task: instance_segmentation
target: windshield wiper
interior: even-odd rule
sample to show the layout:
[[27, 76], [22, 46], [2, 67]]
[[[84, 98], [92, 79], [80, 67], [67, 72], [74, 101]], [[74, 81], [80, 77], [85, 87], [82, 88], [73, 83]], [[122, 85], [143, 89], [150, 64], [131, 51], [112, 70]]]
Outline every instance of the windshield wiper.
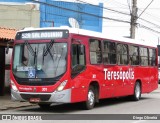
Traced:
[[27, 40], [25, 40], [25, 44], [27, 47], [27, 48], [31, 54], [33, 57], [34, 55], [34, 63], [35, 65], [37, 55], [36, 51], [36, 47], [35, 50], [35, 52], [33, 49], [30, 44], [29, 44]]
[[50, 50], [52, 47], [54, 43], [54, 40], [51, 40], [49, 44], [48, 43], [46, 49], [44, 45], [43, 52], [43, 65], [44, 63], [44, 56], [47, 56], [48, 52], [49, 53], [53, 61], [53, 56], [51, 52], [50, 51]]
[[33, 57], [35, 54], [35, 52], [31, 46], [28, 42], [29, 41], [25, 40], [25, 44], [27, 47], [27, 48], [30, 52]]
[[63, 52], [63, 47], [59, 58], [58, 61], [56, 68], [55, 73], [57, 73], [58, 66], [62, 56]]
[[46, 56], [49, 52], [50, 54], [50, 49], [51, 49], [54, 43], [54, 40], [50, 40], [52, 41], [48, 44], [47, 45], [47, 46], [44, 52], [44, 56]]

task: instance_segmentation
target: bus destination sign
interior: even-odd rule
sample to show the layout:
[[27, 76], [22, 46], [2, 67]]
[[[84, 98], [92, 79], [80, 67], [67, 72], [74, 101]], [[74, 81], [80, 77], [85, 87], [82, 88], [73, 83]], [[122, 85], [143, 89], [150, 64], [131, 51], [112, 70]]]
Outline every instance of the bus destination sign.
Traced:
[[68, 38], [69, 33], [68, 30], [39, 30], [37, 31], [32, 31], [18, 32], [16, 36], [16, 40], [38, 40], [53, 39], [64, 38]]

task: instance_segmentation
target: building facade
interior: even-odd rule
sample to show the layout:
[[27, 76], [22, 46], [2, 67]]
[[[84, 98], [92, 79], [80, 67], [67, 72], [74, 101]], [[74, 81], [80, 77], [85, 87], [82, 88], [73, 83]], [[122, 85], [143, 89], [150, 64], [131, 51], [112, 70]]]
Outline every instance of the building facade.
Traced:
[[40, 21], [40, 13], [38, 9], [37, 9], [35, 5], [30, 4], [26, 4], [10, 3], [6, 3], [2, 2], [4, 3], [0, 3], [0, 27], [4, 27], [17, 29], [17, 30], [21, 29], [25, 27], [39, 27]]
[[[26, 27], [53, 27], [66, 26], [73, 27], [90, 30], [100, 32], [102, 32], [103, 8], [102, 10], [103, 5], [102, 3], [98, 3], [98, 1], [95, 5], [84, 3], [86, 2], [74, 2], [70, 0], [39, 0], [35, 2], [32, 1], [34, 0], [0, 0], [0, 26], [1, 28], [12, 29], [18, 30], [22, 29]], [[9, 50], [9, 54], [5, 56], [5, 52], [6, 44], [4, 46], [0, 45], [0, 59], [4, 60], [2, 61], [1, 62], [1, 66], [5, 69], [1, 69], [1, 74], [5, 75], [6, 76], [1, 76], [0, 87], [9, 87], [10, 82], [9, 75], [10, 70], [9, 68], [4, 66], [9, 66], [12, 52], [12, 49]], [[2, 39], [7, 39], [5, 43], [6, 43], [11, 40], [4, 37], [0, 40], [2, 41]], [[3, 90], [1, 89], [0, 95], [4, 95], [4, 88]], [[14, 39], [14, 37], [11, 38]]]
[[84, 2], [79, 3], [77, 2], [68, 2], [64, 0], [65, 1], [49, 0], [40, 0], [40, 1], [36, 3], [40, 3], [40, 15], [41, 17], [40, 22], [40, 26], [43, 27], [50, 27], [55, 26], [53, 27], [65, 26], [74, 27], [89, 30], [100, 32], [102, 32], [102, 23], [103, 17], [102, 19], [103, 13], [103, 4], [101, 3], [97, 3], [97, 5], [88, 4]]

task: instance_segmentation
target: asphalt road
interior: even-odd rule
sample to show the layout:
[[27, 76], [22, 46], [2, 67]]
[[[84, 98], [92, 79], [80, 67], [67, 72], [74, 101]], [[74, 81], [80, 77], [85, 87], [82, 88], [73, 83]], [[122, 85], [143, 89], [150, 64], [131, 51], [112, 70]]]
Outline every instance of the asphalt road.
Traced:
[[[150, 123], [151, 119], [149, 120], [146, 118], [155, 118], [157, 115], [160, 119], [160, 86], [159, 88], [151, 93], [147, 94], [142, 94], [142, 98], [138, 101], [132, 101], [125, 97], [121, 98], [110, 99], [100, 100], [100, 102], [96, 105], [94, 109], [90, 110], [84, 110], [81, 108], [81, 104], [67, 104], [52, 106], [48, 109], [40, 109], [38, 105], [27, 107], [19, 108], [1, 111], [0, 114], [19, 114], [40, 115], [44, 114], [52, 119], [56, 118], [56, 120], [61, 119], [67, 120], [66, 122], [75, 118], [75, 120], [78, 119], [76, 122], [79, 122], [79, 119], [82, 120], [91, 119], [95, 120], [99, 120], [104, 118], [104, 119], [111, 116], [112, 117], [110, 123], [112, 123], [114, 118], [115, 118], [116, 121], [121, 115], [120, 120], [123, 120], [123, 123], [127, 122], [127, 118], [131, 116], [134, 120], [132, 121], [131, 119], [131, 122], [137, 123], [144, 122], [144, 121]], [[159, 121], [153, 120], [157, 123]], [[141, 119], [141, 115], [143, 118], [145, 119]], [[103, 123], [106, 120], [102, 120]]]

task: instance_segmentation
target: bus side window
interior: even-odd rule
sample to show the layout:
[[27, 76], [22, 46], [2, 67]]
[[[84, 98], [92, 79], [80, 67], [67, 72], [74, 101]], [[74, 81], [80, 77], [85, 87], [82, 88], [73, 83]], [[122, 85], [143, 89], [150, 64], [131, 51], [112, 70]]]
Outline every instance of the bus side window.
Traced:
[[122, 64], [127, 65], [128, 63], [128, 45], [124, 44], [122, 44], [118, 43], [117, 46], [117, 60], [118, 64]]
[[136, 46], [134, 46], [130, 45], [129, 48], [129, 63], [132, 65], [139, 65], [139, 52], [138, 54], [139, 48]]
[[149, 65], [151, 66], [155, 66], [156, 64], [156, 50], [154, 49], [149, 49]]
[[90, 60], [91, 64], [98, 64], [102, 63], [102, 56], [101, 43], [99, 40], [94, 39], [90, 39]]
[[148, 66], [148, 52], [147, 48], [141, 47], [140, 48], [140, 62], [141, 60], [140, 64], [143, 66]]
[[105, 41], [104, 42], [104, 47], [103, 56], [104, 64], [116, 64], [116, 46], [115, 42]]

